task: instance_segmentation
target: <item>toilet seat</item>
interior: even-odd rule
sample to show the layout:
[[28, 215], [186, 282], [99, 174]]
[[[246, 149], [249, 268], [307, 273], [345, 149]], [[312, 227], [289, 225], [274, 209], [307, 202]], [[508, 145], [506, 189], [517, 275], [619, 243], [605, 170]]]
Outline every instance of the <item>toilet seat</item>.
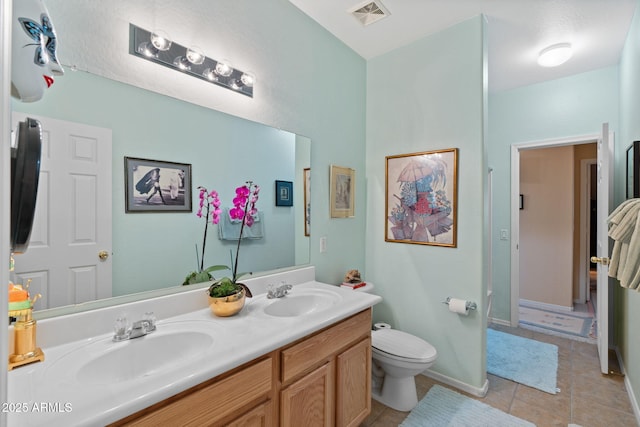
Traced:
[[437, 356], [437, 351], [432, 345], [420, 338], [402, 331], [393, 329], [381, 329], [372, 331], [372, 349], [374, 352], [383, 353], [389, 357], [394, 359], [411, 361], [419, 363], [429, 363], [434, 361]]

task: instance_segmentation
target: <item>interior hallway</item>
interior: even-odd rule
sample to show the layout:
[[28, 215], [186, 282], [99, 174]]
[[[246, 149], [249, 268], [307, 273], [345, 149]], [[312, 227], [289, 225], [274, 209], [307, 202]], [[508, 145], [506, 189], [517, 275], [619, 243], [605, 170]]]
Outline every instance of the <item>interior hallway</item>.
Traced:
[[[536, 424], [539, 427], [551, 426], [566, 427], [571, 423], [584, 427], [638, 427], [624, 383], [624, 378], [619, 376], [604, 376], [600, 372], [596, 345], [523, 329], [491, 324], [493, 329], [557, 345], [559, 349], [558, 384], [562, 392], [553, 395], [492, 375], [488, 375], [490, 385], [487, 395], [483, 398], [472, 397], [503, 411]], [[399, 425], [409, 413], [392, 410], [373, 400], [371, 415], [362, 423], [362, 427], [389, 427]], [[422, 398], [434, 384], [447, 386], [422, 375], [417, 375], [418, 399]]]

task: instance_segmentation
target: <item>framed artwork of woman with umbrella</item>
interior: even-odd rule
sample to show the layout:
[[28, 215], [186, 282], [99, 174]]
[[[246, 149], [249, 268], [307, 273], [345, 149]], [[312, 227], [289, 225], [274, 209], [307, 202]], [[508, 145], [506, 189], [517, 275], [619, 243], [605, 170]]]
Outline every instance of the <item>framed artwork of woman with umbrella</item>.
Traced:
[[386, 211], [385, 241], [452, 247], [456, 247], [457, 225], [457, 148], [391, 156], [386, 157]]

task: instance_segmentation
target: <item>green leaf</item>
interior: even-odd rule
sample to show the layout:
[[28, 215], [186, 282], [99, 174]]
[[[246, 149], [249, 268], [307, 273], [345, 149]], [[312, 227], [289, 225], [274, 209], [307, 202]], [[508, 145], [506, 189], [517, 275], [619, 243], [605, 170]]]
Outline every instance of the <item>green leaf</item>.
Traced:
[[228, 277], [223, 277], [212, 284], [209, 288], [209, 295], [212, 297], [223, 297], [227, 296], [232, 295], [238, 292], [241, 288]]
[[241, 272], [243, 273], [238, 273], [236, 276], [236, 280], [244, 276], [248, 275], [252, 275], [254, 273], [250, 272]]
[[209, 267], [202, 271], [209, 273], [213, 271], [228, 270], [231, 268], [225, 265], [214, 265]]

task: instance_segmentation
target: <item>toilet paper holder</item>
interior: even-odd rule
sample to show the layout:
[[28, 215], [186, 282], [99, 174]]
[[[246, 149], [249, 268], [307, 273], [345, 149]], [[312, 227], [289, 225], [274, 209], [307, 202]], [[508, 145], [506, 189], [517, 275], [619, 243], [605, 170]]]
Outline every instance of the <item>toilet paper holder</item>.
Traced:
[[[469, 310], [475, 310], [477, 309], [477, 305], [475, 302], [467, 301], [466, 305], [466, 309]], [[453, 297], [447, 297], [445, 301], [443, 301], [443, 304], [445, 304], [449, 305], [449, 303], [452, 298]]]

